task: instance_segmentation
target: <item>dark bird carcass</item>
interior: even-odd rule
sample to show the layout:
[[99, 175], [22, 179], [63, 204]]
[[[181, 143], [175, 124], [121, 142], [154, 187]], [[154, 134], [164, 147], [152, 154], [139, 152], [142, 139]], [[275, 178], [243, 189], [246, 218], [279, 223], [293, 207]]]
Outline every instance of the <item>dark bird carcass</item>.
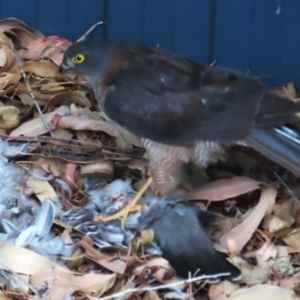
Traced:
[[162, 255], [172, 266], [178, 276], [185, 278], [189, 276], [204, 276], [212, 281], [218, 281], [222, 279], [237, 281], [241, 279], [241, 271], [220, 253], [216, 251], [208, 233], [218, 218], [215, 214], [202, 210], [196, 205], [186, 200], [182, 195], [170, 194], [159, 197], [151, 195], [144, 196], [139, 203], [148, 206], [148, 210], [141, 210], [131, 213], [126, 220], [124, 230], [121, 229], [121, 222], [117, 220], [106, 222], [93, 220], [93, 216], [100, 213], [104, 217], [115, 212], [129, 201], [135, 193], [130, 183], [118, 179], [100, 189], [91, 186], [88, 190], [89, 200], [85, 207], [73, 209], [61, 214], [61, 219], [88, 235], [98, 247], [113, 245], [121, 247], [127, 247], [137, 231], [152, 229], [154, 235], [152, 243], [145, 248], [147, 253]]

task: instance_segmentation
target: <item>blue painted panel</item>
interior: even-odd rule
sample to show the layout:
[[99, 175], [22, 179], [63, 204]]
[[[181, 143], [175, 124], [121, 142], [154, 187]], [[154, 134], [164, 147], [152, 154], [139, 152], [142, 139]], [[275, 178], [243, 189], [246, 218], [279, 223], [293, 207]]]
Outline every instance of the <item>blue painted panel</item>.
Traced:
[[143, 28], [144, 26], [143, 44], [150, 46], [155, 46], [158, 44], [164, 49], [173, 49], [173, 40], [175, 32], [173, 27], [174, 13], [174, 0], [163, 0], [165, 1], [157, 0], [145, 0], [144, 21]]
[[280, 84], [289, 81], [294, 81], [296, 80], [298, 84], [298, 88], [300, 88], [300, 40], [299, 36], [300, 30], [300, 23], [299, 19], [300, 13], [300, 1], [295, 1], [292, 6], [290, 1], [287, 3], [283, 3], [285, 4], [282, 10], [284, 17], [283, 23], [282, 36], [281, 47], [283, 48], [282, 55], [281, 60], [282, 58], [281, 67], [282, 65], [281, 73], [277, 75], [280, 80]]
[[[75, 1], [69, 0], [0, 0], [0, 7], [1, 19], [12, 17], [19, 18], [30, 26], [42, 31], [46, 35], [59, 35], [70, 39], [74, 42], [78, 38], [95, 23], [103, 20], [104, 16], [104, 10], [106, 1], [102, 0], [77, 0]], [[105, 29], [102, 27], [93, 32], [92, 36], [103, 36]]]
[[[104, 16], [105, 2], [104, 0], [71, 0], [67, 2], [68, 6], [65, 17], [63, 25], [66, 29], [66, 36], [73, 41], [75, 41], [85, 33], [91, 26], [100, 21], [103, 21]], [[104, 33], [104, 26], [102, 26], [92, 32], [91, 37], [101, 37]], [[51, 3], [53, 0], [49, 0], [46, 2]]]
[[[282, 60], [281, 58], [282, 54], [283, 22], [285, 15], [284, 13], [276, 14], [277, 5], [277, 1], [254, 1], [253, 21], [252, 28], [253, 32], [253, 36], [251, 44], [252, 48], [250, 60], [251, 68], [251, 73], [260, 76], [268, 86], [276, 86], [280, 84], [280, 80], [282, 69]], [[282, 13], [285, 9], [284, 0], [282, 2]]]
[[209, 63], [210, 57], [211, 30], [211, 21], [212, 9], [211, 0], [204, 0], [200, 1], [190, 0], [176, 0], [174, 3], [174, 25], [173, 50], [177, 53], [186, 55], [203, 63]]
[[143, 32], [143, 22], [144, 0], [113, 0], [109, 2], [106, 21], [107, 23], [107, 35], [110, 39], [117, 40], [127, 40], [133, 42], [142, 42]]
[[211, 59], [216, 60], [216, 64], [219, 66], [234, 68], [238, 69], [246, 73], [250, 67], [249, 62], [253, 37], [253, 1], [245, 0], [217, 0], [214, 10], [213, 21], [214, 26], [212, 36], [213, 34], [213, 40], [211, 52]]
[[10, 17], [14, 17], [20, 19], [24, 22], [27, 23], [28, 26], [32, 27], [37, 28], [38, 24], [37, 20], [38, 18], [38, 0], [26, 0], [22, 1], [12, 0], [1, 0], [0, 4], [1, 8], [0, 13], [1, 11], [1, 19], [7, 18]]
[[[91, 36], [106, 37], [117, 40], [126, 40], [139, 42], [152, 46], [160, 43], [161, 47], [176, 53], [185, 55], [204, 63], [210, 63], [215, 60], [219, 66], [235, 68], [261, 77], [268, 87], [281, 85], [288, 81], [296, 82], [300, 88], [300, 74], [299, 70], [300, 52], [300, 39], [297, 35], [300, 31], [300, 1], [289, 0], [143, 0], [0, 0], [0, 18], [14, 17], [18, 18], [47, 35], [56, 34], [70, 39], [74, 41], [95, 23], [105, 19], [108, 24], [94, 31]], [[277, 14], [278, 5], [282, 10]]]
[[[52, 10], [50, 11], [49, 2], [47, 1], [39, 1], [38, 6], [37, 17], [38, 29], [46, 35], [58, 35], [63, 37], [67, 36], [66, 17], [67, 17], [68, 5], [67, 1], [57, 0], [51, 0], [51, 6]], [[53, 13], [50, 12], [55, 11], [55, 18]]]

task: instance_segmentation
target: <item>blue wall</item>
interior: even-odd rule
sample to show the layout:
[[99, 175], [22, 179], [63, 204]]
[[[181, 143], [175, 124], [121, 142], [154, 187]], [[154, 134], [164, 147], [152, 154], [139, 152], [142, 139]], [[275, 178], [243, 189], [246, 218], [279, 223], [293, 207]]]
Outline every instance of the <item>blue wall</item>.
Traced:
[[[152, 46], [159, 44], [164, 48], [174, 52], [187, 55], [199, 61], [207, 64], [216, 60], [218, 65], [238, 69], [261, 77], [265, 84], [269, 87], [282, 85], [288, 81], [294, 81], [300, 88], [300, 0], [295, 0], [0, 0], [0, 10], [1, 18], [14, 17], [20, 18], [30, 26], [38, 29], [46, 35], [55, 34], [66, 37], [74, 41], [80, 36], [93, 24], [102, 20], [106, 21], [107, 25], [98, 29], [93, 35], [107, 38], [135, 41]], [[276, 13], [279, 5], [281, 13]]]

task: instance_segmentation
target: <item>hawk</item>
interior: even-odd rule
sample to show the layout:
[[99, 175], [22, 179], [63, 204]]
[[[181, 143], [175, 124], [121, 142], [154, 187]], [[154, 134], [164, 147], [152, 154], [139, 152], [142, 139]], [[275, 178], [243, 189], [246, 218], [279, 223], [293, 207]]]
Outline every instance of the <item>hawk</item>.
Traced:
[[155, 189], [164, 194], [173, 189], [180, 179], [179, 175], [183, 164], [192, 161], [201, 166], [205, 167], [223, 157], [226, 147], [236, 144], [240, 144], [252, 147], [292, 172], [296, 175], [300, 176], [300, 148], [289, 128], [280, 126], [298, 121], [297, 113], [300, 109], [300, 104], [266, 92], [260, 80], [231, 69], [204, 66], [186, 57], [173, 54], [157, 48], [150, 48], [136, 43], [91, 39], [74, 43], [66, 50], [60, 69], [66, 72], [80, 75], [90, 83], [101, 108], [111, 121], [124, 130], [137, 136], [149, 154], [149, 170]]

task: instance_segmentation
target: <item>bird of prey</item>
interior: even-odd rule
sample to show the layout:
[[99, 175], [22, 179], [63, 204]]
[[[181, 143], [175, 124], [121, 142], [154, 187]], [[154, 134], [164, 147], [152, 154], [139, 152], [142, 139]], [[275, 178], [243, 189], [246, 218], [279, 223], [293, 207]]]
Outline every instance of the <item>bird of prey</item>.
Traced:
[[137, 136], [149, 154], [149, 173], [153, 179], [154, 188], [163, 194], [172, 190], [178, 183], [182, 165], [190, 161], [205, 167], [223, 157], [227, 146], [240, 144], [252, 147], [295, 174], [300, 176], [300, 145], [297, 137], [290, 133], [290, 129], [281, 125], [298, 121], [297, 114], [300, 109], [300, 104], [266, 92], [260, 80], [234, 70], [204, 66], [186, 57], [172, 54], [156, 48], [149, 48], [136, 43], [91, 39], [74, 43], [66, 50], [60, 69], [68, 73], [78, 74], [90, 83], [101, 108], [111, 121], [124, 130]]

